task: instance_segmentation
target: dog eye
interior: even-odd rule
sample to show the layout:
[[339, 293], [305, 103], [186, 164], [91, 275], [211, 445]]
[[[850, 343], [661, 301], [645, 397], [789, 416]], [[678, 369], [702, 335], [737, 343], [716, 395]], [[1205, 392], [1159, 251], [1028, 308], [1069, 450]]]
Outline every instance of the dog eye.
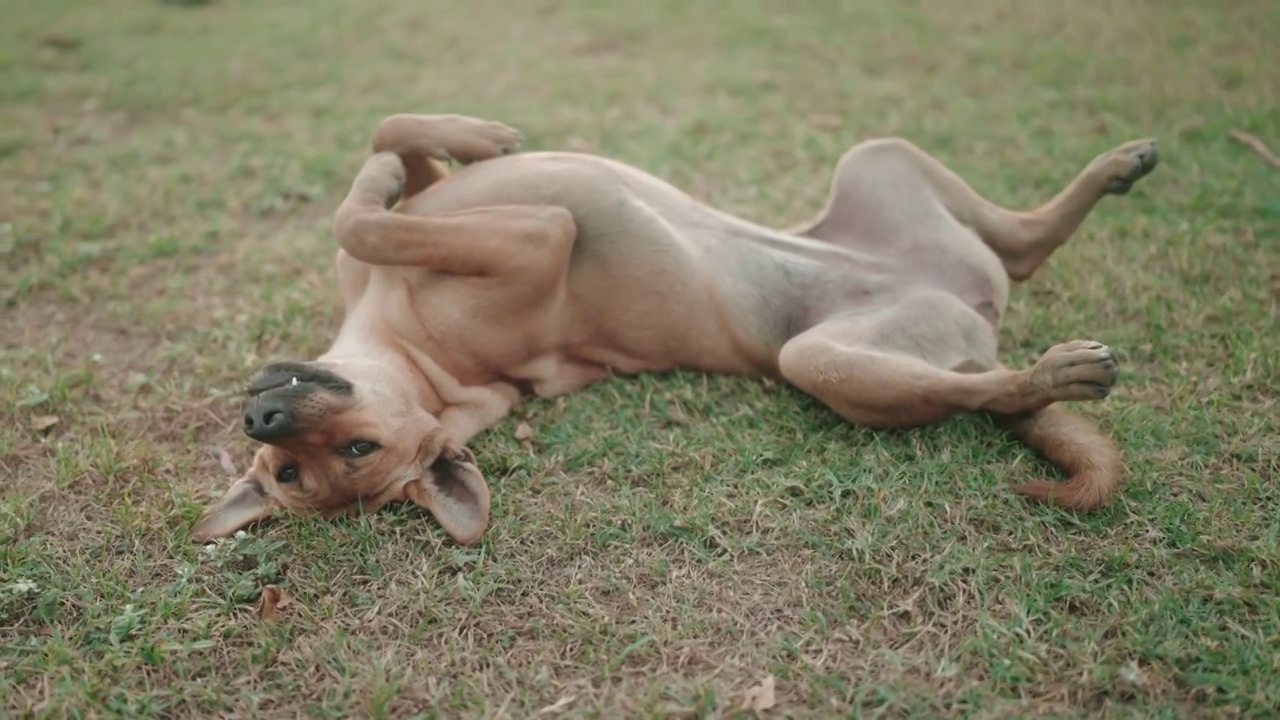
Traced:
[[339, 448], [339, 452], [344, 456], [350, 458], [355, 458], [365, 456], [379, 448], [378, 444], [374, 442], [361, 440], [352, 442], [346, 446]]
[[289, 483], [297, 481], [300, 478], [298, 466], [295, 464], [290, 464], [282, 467], [277, 471], [276, 478], [278, 482]]

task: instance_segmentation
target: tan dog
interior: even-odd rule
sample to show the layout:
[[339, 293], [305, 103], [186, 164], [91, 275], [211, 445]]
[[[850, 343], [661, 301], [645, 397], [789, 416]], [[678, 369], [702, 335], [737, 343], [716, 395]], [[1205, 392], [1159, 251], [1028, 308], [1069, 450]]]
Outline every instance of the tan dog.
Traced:
[[[1038, 481], [1016, 487], [1017, 492], [1079, 510], [1099, 508], [1115, 493], [1124, 472], [1120, 453], [1096, 428], [1053, 403], [1104, 398], [1118, 377], [1113, 351], [1098, 342], [1074, 341], [1054, 346], [1030, 369], [1007, 369], [997, 360], [997, 333], [1012, 281], [1025, 280], [1070, 237], [1103, 195], [1125, 192], [1157, 164], [1155, 142], [1134, 140], [1096, 158], [1057, 196], [1033, 212], [1013, 212], [991, 204], [935, 159], [901, 139], [881, 139], [856, 145], [838, 161], [827, 204], [815, 221], [790, 232], [775, 231], [717, 211], [638, 169], [600, 157], [558, 152], [515, 154], [519, 134], [504, 125], [461, 116], [396, 115], [379, 124], [370, 156], [336, 214], [337, 269], [346, 315], [333, 347], [313, 362], [269, 365], [249, 382], [244, 432], [263, 443], [251, 468], [195, 525], [194, 538], [224, 536], [281, 508], [339, 515], [407, 499], [429, 510], [458, 542], [474, 543], [489, 526], [489, 491], [465, 443], [504, 417], [527, 392], [545, 398], [572, 392], [615, 373], [686, 369], [777, 377], [812, 395], [851, 422], [882, 428], [925, 425], [965, 411], [986, 411], [1007, 420], [1025, 442], [1067, 472], [1065, 482]], [[467, 166], [450, 175], [441, 162], [452, 160]]]

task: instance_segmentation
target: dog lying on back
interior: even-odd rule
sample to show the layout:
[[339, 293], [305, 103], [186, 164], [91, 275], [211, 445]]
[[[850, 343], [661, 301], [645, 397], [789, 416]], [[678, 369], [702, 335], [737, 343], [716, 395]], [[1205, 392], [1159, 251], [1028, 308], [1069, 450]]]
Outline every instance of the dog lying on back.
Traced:
[[[1024, 281], [1075, 232], [1102, 196], [1124, 193], [1157, 165], [1154, 141], [1131, 141], [1095, 158], [1055, 197], [1031, 212], [1008, 211], [984, 199], [939, 161], [900, 138], [871, 140], [852, 147], [837, 163], [826, 206], [813, 222], [786, 232], [768, 229], [706, 206], [642, 170], [601, 157], [565, 152], [516, 153], [519, 134], [504, 124], [455, 115], [395, 115], [378, 125], [369, 156], [336, 214], [337, 276], [346, 316], [330, 349], [312, 362], [271, 364], [252, 377], [243, 409], [245, 434], [262, 443], [249, 470], [199, 519], [192, 533], [197, 540], [225, 536], [282, 508], [337, 516], [402, 500], [422, 505], [461, 544], [478, 541], [489, 524], [489, 489], [466, 442], [502, 419], [525, 396], [563, 396], [611, 375], [680, 369], [776, 377], [810, 394], [849, 421], [878, 428], [921, 426], [970, 410], [992, 413], [1067, 474], [1064, 482], [1034, 481], [1012, 489], [1078, 511], [1105, 506], [1122, 480], [1122, 456], [1108, 438], [1057, 403], [1105, 398], [1118, 377], [1117, 357], [1101, 343], [1078, 339], [1051, 347], [1030, 369], [1005, 368], [997, 359], [997, 335], [1012, 281]], [[450, 160], [465, 166], [450, 175]]]

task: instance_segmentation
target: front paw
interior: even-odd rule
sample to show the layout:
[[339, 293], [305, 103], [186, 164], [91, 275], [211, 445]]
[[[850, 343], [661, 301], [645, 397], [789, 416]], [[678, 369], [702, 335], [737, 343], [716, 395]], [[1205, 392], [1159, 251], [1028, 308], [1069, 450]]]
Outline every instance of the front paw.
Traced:
[[463, 115], [439, 116], [441, 132], [441, 142], [434, 149], [433, 156], [438, 160], [449, 162], [455, 161], [464, 165], [514, 153], [519, 150], [522, 137], [519, 131], [500, 122], [483, 120]]
[[402, 160], [396, 153], [383, 151], [375, 154], [367, 160], [360, 176], [367, 176], [370, 182], [376, 183], [370, 190], [376, 189], [377, 196], [383, 197], [384, 208], [390, 209], [398, 202], [403, 191], [406, 175], [406, 171]]

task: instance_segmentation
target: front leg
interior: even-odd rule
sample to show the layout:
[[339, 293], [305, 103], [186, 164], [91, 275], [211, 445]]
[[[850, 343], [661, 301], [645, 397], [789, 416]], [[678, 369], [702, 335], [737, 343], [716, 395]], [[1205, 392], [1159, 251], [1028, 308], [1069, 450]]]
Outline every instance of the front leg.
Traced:
[[384, 151], [367, 159], [335, 216], [333, 230], [341, 248], [360, 262], [385, 266], [415, 266], [459, 275], [492, 276], [514, 271], [536, 276], [540, 268], [552, 271], [564, 267], [577, 232], [572, 214], [563, 207], [531, 205], [482, 207], [440, 215], [413, 215], [388, 209], [405, 186], [406, 170], [400, 156]]
[[449, 436], [460, 445], [464, 445], [477, 435], [500, 422], [520, 403], [520, 392], [512, 385], [505, 383], [494, 383], [482, 388], [469, 388], [467, 402], [448, 407], [440, 414], [439, 419]]

